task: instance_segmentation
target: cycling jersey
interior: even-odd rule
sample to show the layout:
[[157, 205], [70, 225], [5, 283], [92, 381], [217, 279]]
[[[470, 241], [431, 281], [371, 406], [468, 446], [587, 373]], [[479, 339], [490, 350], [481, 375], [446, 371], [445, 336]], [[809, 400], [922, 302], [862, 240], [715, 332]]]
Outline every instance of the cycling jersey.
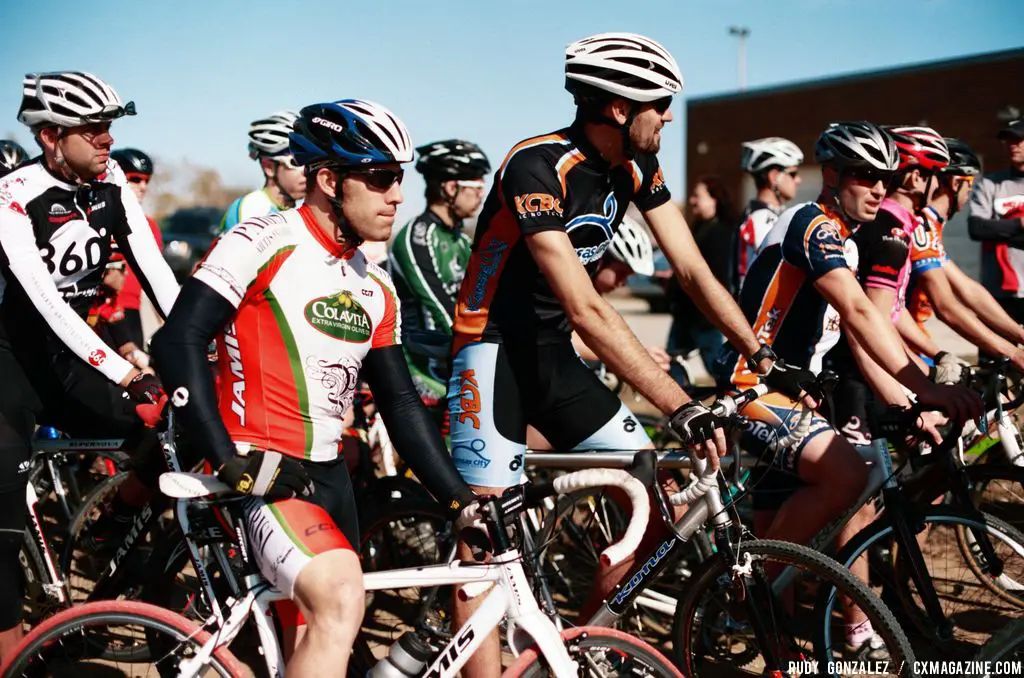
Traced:
[[[822, 203], [806, 203], [785, 210], [763, 243], [761, 252], [753, 263], [741, 292], [740, 304], [758, 339], [772, 346], [776, 354], [788, 363], [807, 368], [816, 373], [821, 370], [823, 356], [839, 341], [840, 319], [838, 313], [813, 286], [816, 279], [840, 267], [856, 270], [858, 259], [856, 242], [850, 237], [852, 231], [832, 208]], [[728, 368], [728, 380], [740, 388], [757, 384], [757, 376], [747, 368], [746, 360], [729, 346], [725, 361], [719, 363]]]
[[910, 251], [913, 231], [917, 226], [917, 219], [911, 212], [891, 198], [885, 198], [874, 221], [863, 223], [853, 236], [859, 255], [859, 267], [858, 276], [863, 288], [891, 289], [895, 294], [890, 316], [893, 323], [897, 321], [905, 305], [906, 294], [910, 273]]
[[911, 265], [910, 283], [907, 296], [907, 310], [923, 331], [925, 323], [934, 313], [926, 293], [919, 285], [921, 275], [928, 271], [940, 268], [948, 261], [942, 238], [945, 221], [932, 207], [926, 207], [923, 211], [923, 220], [919, 219], [913, 234], [910, 257]]
[[656, 157], [651, 154], [640, 154], [626, 164], [612, 167], [587, 140], [580, 123], [569, 128], [520, 142], [509, 152], [495, 176], [495, 180], [479, 218], [467, 272], [459, 292], [454, 321], [454, 351], [474, 341], [500, 342], [512, 336], [524, 342], [568, 342], [571, 329], [565, 313], [528, 249], [522, 236], [549, 230], [565, 231], [590, 277], [595, 276], [599, 264], [631, 201], [644, 213], [671, 199]]
[[51, 355], [69, 350], [114, 382], [120, 382], [133, 367], [104, 344], [85, 321], [101, 290], [103, 273], [111, 253], [112, 235], [132, 269], [137, 272], [144, 289], [166, 316], [179, 289], [155, 242], [148, 222], [115, 161], [109, 161], [106, 174], [90, 184], [76, 186], [53, 174], [39, 159], [0, 179], [0, 340], [7, 340], [16, 352], [36, 356]]
[[749, 204], [744, 214], [739, 230], [738, 272], [739, 280], [741, 284], [746, 276], [750, 266], [760, 250], [762, 243], [778, 219], [779, 211], [761, 200], [753, 199]]
[[400, 323], [395, 292], [388, 274], [357, 250], [343, 257], [343, 249], [317, 226], [308, 206], [246, 221], [219, 237], [193, 276], [239, 309], [219, 340], [220, 412], [232, 441], [315, 461], [328, 461], [337, 458], [343, 433], [342, 416], [352, 403], [363, 359], [371, 349], [400, 343]]
[[239, 223], [253, 217], [257, 217], [280, 212], [284, 207], [274, 202], [266, 188], [262, 188], [245, 195], [232, 202], [222, 219], [220, 228], [222, 232], [232, 229]]
[[[426, 330], [451, 335], [456, 295], [465, 274], [465, 268], [470, 255], [471, 241], [467, 235], [446, 225], [433, 211], [429, 209], [400, 230], [394, 240], [389, 261], [390, 268], [401, 304], [403, 331]], [[444, 397], [448, 371], [446, 366], [425, 356], [406, 353], [411, 373], [421, 397], [435, 401]]]

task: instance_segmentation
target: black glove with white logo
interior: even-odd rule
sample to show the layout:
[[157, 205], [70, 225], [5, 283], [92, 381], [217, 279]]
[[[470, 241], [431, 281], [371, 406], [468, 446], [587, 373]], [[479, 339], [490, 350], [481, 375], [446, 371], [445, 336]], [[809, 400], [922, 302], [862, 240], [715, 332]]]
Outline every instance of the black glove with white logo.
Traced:
[[798, 400], [804, 395], [808, 395], [817, 400], [821, 400], [823, 396], [819, 389], [815, 387], [817, 376], [809, 370], [788, 364], [780, 359], [773, 363], [768, 373], [761, 376], [761, 381], [770, 388], [785, 395], [793, 400]]
[[225, 463], [217, 473], [218, 478], [241, 494], [265, 498], [269, 501], [298, 497], [309, 496], [313, 494], [312, 482], [300, 462], [276, 452], [255, 450], [245, 454], [237, 454]]
[[713, 413], [699, 401], [690, 401], [673, 412], [669, 419], [669, 428], [687, 445], [697, 445], [709, 440], [715, 440], [715, 430], [719, 426], [717, 420]]

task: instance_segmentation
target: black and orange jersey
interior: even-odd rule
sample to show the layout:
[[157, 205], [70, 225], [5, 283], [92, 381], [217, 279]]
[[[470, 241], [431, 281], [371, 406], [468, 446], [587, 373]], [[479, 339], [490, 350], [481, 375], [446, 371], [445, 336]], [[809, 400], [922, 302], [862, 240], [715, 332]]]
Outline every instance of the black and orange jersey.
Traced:
[[[764, 240], [760, 253], [751, 266], [742, 288], [740, 304], [759, 341], [770, 344], [777, 355], [788, 363], [820, 372], [824, 355], [839, 342], [840, 320], [838, 313], [812, 285], [820, 277], [838, 268], [858, 269], [857, 247], [846, 224], [838, 213], [821, 203], [807, 203], [787, 209]], [[730, 370], [729, 381], [744, 388], [757, 382], [757, 377], [747, 368], [746, 360], [730, 348], [726, 358]]]
[[624, 165], [611, 166], [588, 141], [581, 126], [576, 124], [560, 131], [527, 139], [514, 146], [501, 164], [479, 218], [471, 254], [458, 297], [454, 322], [454, 350], [477, 341], [501, 343], [512, 335], [519, 341], [548, 343], [567, 340], [571, 330], [565, 312], [526, 246], [523, 236], [553, 229], [567, 232], [579, 258], [591, 277], [595, 276], [599, 262], [621, 222], [631, 201], [643, 212], [664, 204], [671, 197], [654, 154], [640, 154]]

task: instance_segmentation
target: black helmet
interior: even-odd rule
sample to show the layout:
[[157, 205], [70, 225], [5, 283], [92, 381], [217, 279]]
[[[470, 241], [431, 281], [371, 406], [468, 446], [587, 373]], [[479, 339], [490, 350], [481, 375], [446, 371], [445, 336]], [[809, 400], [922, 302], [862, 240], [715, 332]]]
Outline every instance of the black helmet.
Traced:
[[981, 173], [981, 164], [980, 160], [971, 147], [961, 140], [952, 138], [945, 138], [950, 156], [950, 164], [939, 172], [943, 174], [961, 176], [975, 176]]
[[0, 176], [4, 175], [12, 171], [19, 165], [29, 159], [29, 155], [22, 146], [11, 140], [0, 140]]
[[866, 169], [881, 172], [895, 172], [899, 164], [899, 154], [892, 136], [887, 132], [878, 126], [866, 121], [832, 123], [819, 137], [815, 146], [815, 161], [822, 165], [831, 166], [841, 169]]
[[142, 151], [132, 148], [115, 149], [111, 154], [111, 158], [116, 161], [126, 175], [131, 174], [139, 174], [149, 176], [153, 175], [153, 163], [150, 157]]
[[453, 139], [424, 145], [415, 149], [419, 157], [416, 164], [416, 170], [425, 176], [449, 180], [479, 179], [489, 173], [491, 168], [487, 157], [477, 145], [468, 141]]

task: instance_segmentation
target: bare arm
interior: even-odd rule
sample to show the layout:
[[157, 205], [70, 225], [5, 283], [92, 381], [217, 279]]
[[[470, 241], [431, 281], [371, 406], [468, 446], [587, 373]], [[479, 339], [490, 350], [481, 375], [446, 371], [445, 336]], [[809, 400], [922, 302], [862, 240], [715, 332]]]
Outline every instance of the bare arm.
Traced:
[[560, 302], [570, 321], [586, 345], [617, 375], [628, 375], [627, 380], [658, 409], [668, 415], [690, 400], [676, 382], [657, 366], [622, 318], [595, 290], [565, 231], [543, 231], [526, 235], [525, 241], [534, 259]]
[[1009, 316], [992, 296], [980, 283], [968, 276], [952, 261], [947, 261], [942, 268], [951, 287], [960, 301], [974, 311], [980, 320], [1005, 339], [1016, 344], [1024, 344], [1024, 329]]
[[1009, 357], [1019, 369], [1024, 368], [1024, 358], [1014, 345], [994, 333], [969, 309], [960, 303], [941, 268], [935, 268], [921, 274], [920, 284], [926, 293], [938, 317], [955, 331], [988, 353]]
[[896, 325], [897, 330], [905, 342], [913, 349], [929, 357], [934, 356], [941, 350], [935, 343], [917, 324], [904, 309], [901, 314]]
[[[668, 202], [644, 214], [654, 235], [672, 266], [683, 289], [694, 301], [703, 313], [726, 337], [729, 341], [744, 356], [748, 358], [758, 351], [760, 345], [740, 308], [725, 288], [714, 276], [697, 247], [687, 223], [677, 207]], [[767, 372], [769, 366], [766, 361], [761, 366], [761, 373]]]
[[861, 374], [867, 383], [879, 398], [888, 405], [895, 405], [907, 407], [910, 403], [900, 383], [876, 363], [856, 340], [853, 334], [847, 331], [846, 335], [852, 354]]

